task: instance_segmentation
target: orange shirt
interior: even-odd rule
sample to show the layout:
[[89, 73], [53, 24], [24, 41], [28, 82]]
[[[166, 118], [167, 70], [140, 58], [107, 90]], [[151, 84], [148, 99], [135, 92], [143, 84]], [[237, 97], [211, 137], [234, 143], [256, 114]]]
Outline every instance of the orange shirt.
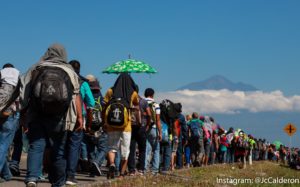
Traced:
[[178, 119], [176, 120], [175, 121], [175, 126], [177, 135], [180, 136], [180, 131], [181, 133], [180, 129], [181, 131], [180, 124], [180, 120]]

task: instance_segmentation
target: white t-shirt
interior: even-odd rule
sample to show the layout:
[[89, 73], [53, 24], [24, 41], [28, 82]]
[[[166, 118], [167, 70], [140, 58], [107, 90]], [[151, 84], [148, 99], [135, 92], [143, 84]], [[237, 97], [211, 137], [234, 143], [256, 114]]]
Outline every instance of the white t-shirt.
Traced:
[[145, 98], [145, 99], [148, 103], [149, 104], [153, 102], [154, 102], [154, 110], [157, 115], [160, 115], [160, 108], [159, 104], [158, 104], [153, 100], [155, 99], [149, 98]]
[[9, 84], [15, 86], [17, 85], [19, 76], [19, 71], [17, 69], [9, 67], [10, 68], [5, 68], [0, 70], [1, 76], [1, 83], [4, 83]]

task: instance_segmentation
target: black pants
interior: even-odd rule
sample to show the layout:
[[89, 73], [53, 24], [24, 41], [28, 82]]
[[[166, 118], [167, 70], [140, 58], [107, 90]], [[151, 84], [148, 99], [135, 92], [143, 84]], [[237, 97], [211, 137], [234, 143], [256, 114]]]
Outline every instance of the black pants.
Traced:
[[134, 172], [136, 167], [136, 144], [138, 144], [139, 155], [138, 160], [138, 164], [137, 169], [144, 172], [145, 168], [146, 149], [146, 136], [145, 127], [133, 126], [132, 127], [132, 132], [130, 148], [130, 152], [128, 160], [128, 166], [129, 172]]

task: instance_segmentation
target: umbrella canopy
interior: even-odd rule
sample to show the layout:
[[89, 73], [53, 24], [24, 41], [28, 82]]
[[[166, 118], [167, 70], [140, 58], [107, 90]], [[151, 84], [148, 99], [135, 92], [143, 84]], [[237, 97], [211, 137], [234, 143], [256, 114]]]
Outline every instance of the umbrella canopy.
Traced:
[[113, 73], [117, 74], [122, 73], [146, 73], [153, 74], [158, 72], [154, 69], [154, 68], [147, 64], [141, 61], [136, 60], [132, 59], [128, 59], [126, 60], [118, 61], [118, 62], [106, 68], [102, 73], [106, 73], [110, 74]]
[[282, 142], [279, 141], [277, 140], [272, 143], [275, 145], [277, 151], [280, 147], [280, 145], [283, 145]]

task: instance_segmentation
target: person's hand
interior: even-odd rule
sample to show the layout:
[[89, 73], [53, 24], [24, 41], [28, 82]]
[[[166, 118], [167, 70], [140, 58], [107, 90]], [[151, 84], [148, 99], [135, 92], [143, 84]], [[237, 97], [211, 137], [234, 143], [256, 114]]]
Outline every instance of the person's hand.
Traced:
[[188, 143], [185, 139], [183, 142], [183, 145], [184, 147], [187, 146], [187, 142]]
[[176, 137], [175, 135], [173, 139], [176, 144], [180, 143], [179, 142], [177, 135]]
[[28, 128], [27, 127], [23, 127], [23, 130], [24, 134], [28, 134]]
[[159, 133], [159, 141], [162, 141], [162, 135], [163, 134]]
[[149, 126], [147, 124], [145, 131], [148, 132], [149, 130]]
[[82, 130], [83, 130], [83, 123], [82, 118], [78, 118], [76, 123], [75, 126], [75, 131], [78, 132]]

